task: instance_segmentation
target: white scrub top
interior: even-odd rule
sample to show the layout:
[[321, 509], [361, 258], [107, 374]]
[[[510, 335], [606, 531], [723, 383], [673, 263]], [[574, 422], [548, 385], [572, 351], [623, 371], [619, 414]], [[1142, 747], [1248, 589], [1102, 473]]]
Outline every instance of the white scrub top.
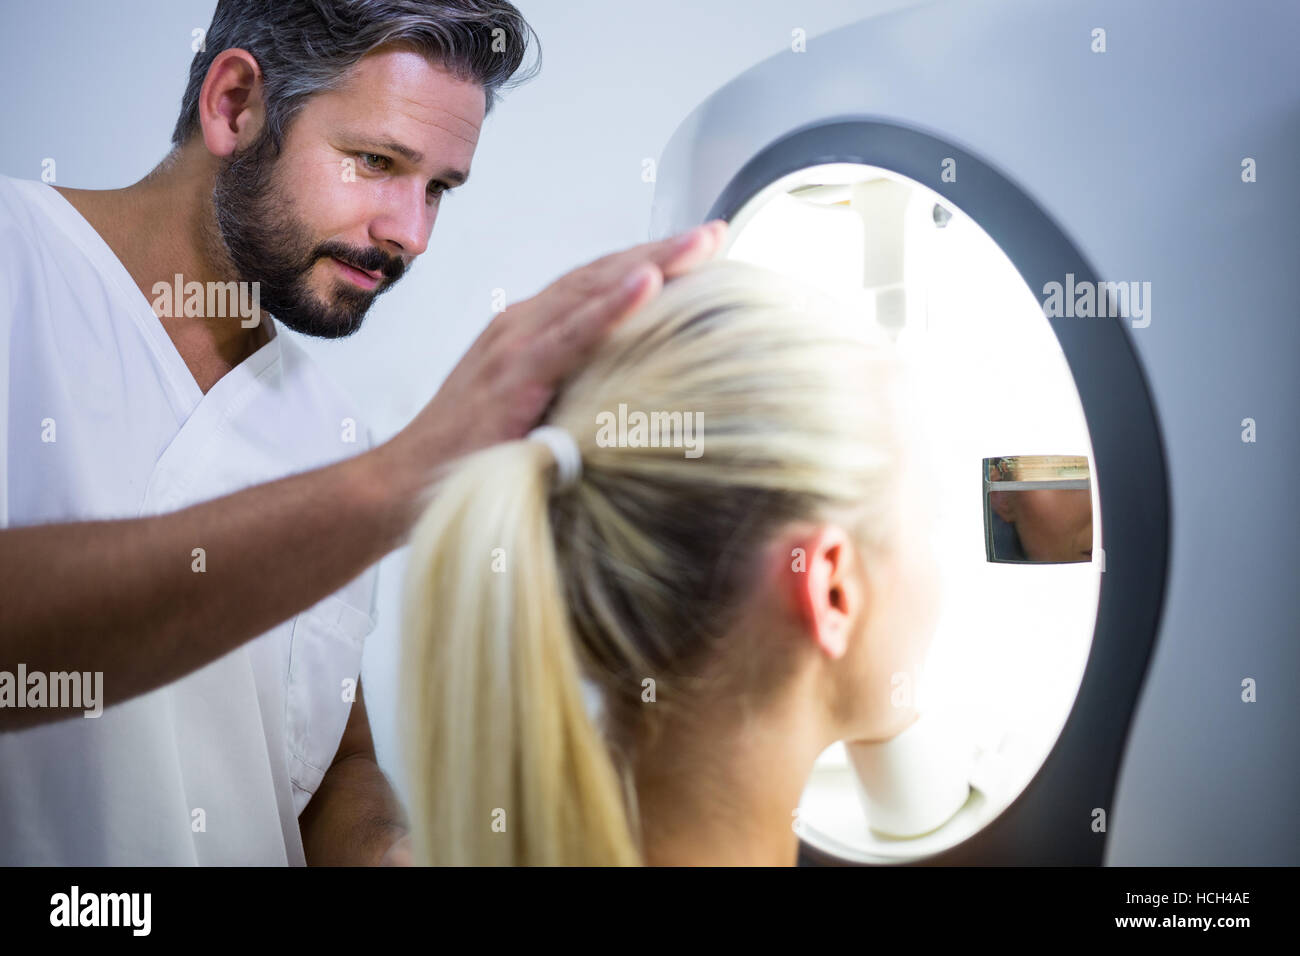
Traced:
[[[0, 177], [0, 528], [164, 513], [358, 454], [371, 442], [350, 401], [269, 318], [271, 340], [203, 394], [145, 297], [100, 235], [51, 185]], [[99, 718], [73, 717], [0, 736], [0, 865], [302, 865], [304, 854], [297, 820], [335, 755], [348, 717], [364, 639], [374, 626], [375, 566], [312, 608], [173, 684], [105, 709]], [[18, 661], [4, 660], [0, 670], [16, 673]]]

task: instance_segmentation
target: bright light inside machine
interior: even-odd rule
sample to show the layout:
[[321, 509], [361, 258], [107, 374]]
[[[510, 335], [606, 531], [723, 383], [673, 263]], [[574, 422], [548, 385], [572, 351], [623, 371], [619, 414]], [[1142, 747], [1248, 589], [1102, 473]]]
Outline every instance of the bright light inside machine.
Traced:
[[[916, 699], [931, 734], [944, 734], [944, 752], [970, 756], [969, 797], [957, 812], [929, 833], [904, 837], [868, 815], [872, 803], [842, 744], [833, 745], [818, 761], [800, 805], [797, 832], [812, 846], [848, 860], [892, 863], [929, 856], [959, 843], [993, 820], [1030, 782], [1060, 733], [1078, 690], [1094, 630], [1102, 562], [1096, 466], [1081, 403], [1063, 352], [1032, 291], [1000, 248], [973, 220], [933, 191], [894, 172], [855, 163], [805, 168], [771, 184], [733, 217], [727, 256], [797, 275], [860, 308], [864, 321], [879, 323], [914, 361], [934, 483], [935, 544], [944, 584], [939, 623]], [[1085, 456], [1091, 466], [1092, 562], [1007, 565], [986, 560], [981, 462], [984, 458], [1028, 455]], [[893, 794], [932, 792], [933, 780], [900, 780]]]

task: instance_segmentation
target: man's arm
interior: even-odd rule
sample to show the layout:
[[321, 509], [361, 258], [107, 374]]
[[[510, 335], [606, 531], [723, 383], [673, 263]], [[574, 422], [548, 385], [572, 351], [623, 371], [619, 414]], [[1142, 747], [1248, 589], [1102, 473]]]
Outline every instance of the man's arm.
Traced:
[[[12, 671], [19, 662], [30, 672], [103, 672], [103, 707], [170, 683], [214, 660], [344, 586], [398, 544], [406, 523], [384, 446], [343, 462], [255, 487], [167, 514], [149, 518], [12, 528], [0, 532], [0, 669]], [[60, 719], [81, 711], [0, 707], [0, 731]], [[204, 571], [194, 571], [194, 548], [205, 549]]]
[[[408, 426], [385, 444], [338, 464], [265, 484], [169, 514], [145, 518], [0, 529], [0, 670], [103, 672], [103, 707], [151, 691], [197, 670], [336, 591], [403, 542], [424, 504], [440, 467], [462, 454], [497, 442], [521, 438], [543, 413], [559, 383], [583, 362], [611, 326], [656, 294], [662, 280], [714, 255], [723, 234], [718, 229], [702, 229], [674, 239], [647, 244], [606, 257], [566, 275], [539, 294], [495, 316], [433, 398]], [[80, 714], [81, 710], [0, 707], [0, 732]], [[195, 548], [205, 549], [205, 571], [193, 571]]]
[[357, 695], [351, 709], [347, 726], [335, 757], [299, 820], [306, 860], [309, 865], [378, 865], [394, 845], [406, 835], [408, 827], [404, 811], [389, 782], [377, 762], [359, 678]]

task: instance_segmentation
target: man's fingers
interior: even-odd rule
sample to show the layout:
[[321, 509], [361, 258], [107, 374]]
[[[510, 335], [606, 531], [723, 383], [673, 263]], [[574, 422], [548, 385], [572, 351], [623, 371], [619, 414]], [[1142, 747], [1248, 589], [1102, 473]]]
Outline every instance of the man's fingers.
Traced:
[[657, 266], [666, 277], [679, 274], [717, 254], [725, 238], [726, 224], [719, 219], [663, 240], [644, 244], [611, 255], [592, 265], [599, 266], [597, 273], [604, 282], [617, 281], [617, 277], [630, 270], [639, 262], [647, 261]]
[[541, 294], [547, 301], [547, 312], [553, 311], [564, 313], [580, 307], [590, 296], [602, 294], [617, 285], [638, 266], [648, 263], [657, 267], [663, 277], [672, 278], [717, 255], [724, 241], [726, 224], [719, 220], [666, 239], [640, 245], [605, 256], [567, 275]]
[[512, 306], [491, 321], [416, 421], [435, 420], [444, 407], [488, 410], [475, 417], [475, 427], [451, 438], [459, 453], [495, 441], [522, 436], [554, 397], [554, 390], [584, 364], [612, 327], [659, 294], [665, 281], [718, 254], [725, 241], [725, 223], [713, 222], [671, 238], [615, 253], [568, 274], [532, 298]]
[[611, 328], [657, 295], [662, 288], [664, 276], [656, 266], [642, 262], [620, 283], [603, 293], [591, 297], [571, 313], [555, 320], [542, 334], [537, 355], [539, 380], [556, 386], [583, 364]]
[[612, 326], [657, 295], [666, 281], [717, 255], [725, 241], [726, 223], [716, 220], [676, 236], [609, 255], [563, 277], [534, 298], [513, 325], [504, 323], [495, 334], [490, 326], [487, 335], [510, 334], [533, 342], [525, 375], [554, 389], [584, 363]]
[[701, 263], [717, 256], [726, 241], [727, 223], [722, 220], [714, 220], [688, 234], [692, 239], [685, 247], [669, 252], [665, 259], [655, 261], [666, 278], [672, 278], [685, 272]]
[[558, 316], [540, 331], [539, 370], [545, 382], [558, 384], [583, 363], [611, 327], [658, 294], [665, 280], [679, 275], [717, 255], [725, 241], [727, 224], [716, 220], [673, 237], [613, 254], [579, 271], [588, 275], [548, 303], [543, 315]]

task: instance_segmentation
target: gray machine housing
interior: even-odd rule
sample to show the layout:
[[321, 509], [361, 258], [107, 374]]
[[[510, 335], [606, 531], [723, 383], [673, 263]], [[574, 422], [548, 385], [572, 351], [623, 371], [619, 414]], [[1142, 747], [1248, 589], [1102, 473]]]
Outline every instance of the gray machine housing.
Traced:
[[[1074, 707], [1053, 750], [1022, 795], [979, 833], [925, 863], [964, 864], [1259, 865], [1300, 863], [1300, 756], [1297, 751], [1300, 608], [1297, 493], [1300, 331], [1295, 282], [1300, 260], [1300, 183], [1293, 170], [1300, 148], [1300, 70], [1294, 63], [1300, 4], [1190, 0], [947, 0], [872, 18], [808, 40], [806, 51], [778, 53], [725, 85], [683, 121], [660, 158], [650, 229], [656, 239], [714, 217], [730, 218], [763, 187], [789, 172], [825, 162], [858, 162], [897, 171], [932, 189], [971, 215], [1004, 250], [1034, 293], [1072, 272], [1077, 280], [1151, 282], [1150, 323], [1139, 328], [1122, 318], [1051, 318], [1084, 406], [1095, 454], [1106, 562], [1092, 647]], [[941, 179], [945, 159], [956, 159], [956, 182]], [[804, 862], [838, 862], [804, 846]]]

